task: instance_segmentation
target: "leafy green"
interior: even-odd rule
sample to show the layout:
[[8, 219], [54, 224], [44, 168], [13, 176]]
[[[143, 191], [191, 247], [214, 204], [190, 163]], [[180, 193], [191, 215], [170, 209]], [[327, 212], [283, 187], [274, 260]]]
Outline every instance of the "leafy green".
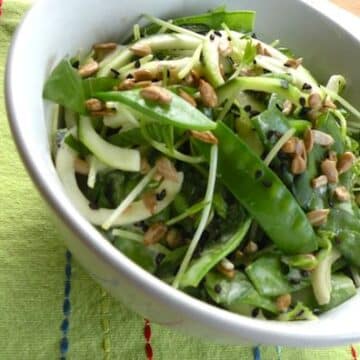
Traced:
[[131, 147], [137, 145], [141, 145], [146, 144], [146, 140], [143, 137], [140, 128], [133, 128], [126, 131], [122, 131], [118, 133], [111, 136], [107, 139], [111, 144], [116, 145], [120, 147]]
[[275, 314], [278, 313], [276, 306], [273, 301], [259, 294], [243, 273], [237, 272], [234, 278], [231, 280], [216, 272], [209, 272], [206, 277], [205, 286], [206, 289], [213, 301], [227, 309], [234, 312], [246, 315], [250, 315], [253, 308], [261, 308]]
[[180, 266], [182, 260], [185, 254], [187, 249], [187, 245], [178, 248], [172, 251], [165, 255], [164, 259], [161, 262], [156, 271], [156, 275], [163, 279], [169, 278], [175, 275], [179, 266]]
[[81, 114], [85, 113], [85, 107], [84, 103], [85, 99], [85, 95], [83, 86], [83, 82], [80, 76], [67, 59], [64, 59], [57, 65], [50, 75], [44, 86], [43, 97], [48, 100], [52, 101]]
[[71, 134], [70, 134], [65, 137], [64, 142], [70, 147], [77, 152], [80, 156], [84, 157], [90, 154], [91, 154], [90, 150], [82, 143]]
[[158, 252], [146, 246], [142, 243], [131, 240], [124, 238], [116, 237], [113, 244], [117, 248], [125, 255], [133, 261], [144, 269], [151, 273], [154, 273], [156, 269], [156, 257], [158, 254]]
[[183, 129], [204, 130], [210, 130], [216, 128], [216, 124], [195, 108], [180, 97], [172, 93], [171, 105], [161, 105], [155, 102], [146, 100], [140, 94], [141, 90], [137, 89], [121, 92], [100, 92], [96, 94], [96, 97], [104, 101], [116, 101], [128, 106], [139, 112], [146, 117], [154, 121], [164, 125], [172, 125]]
[[83, 80], [83, 86], [84, 90], [85, 98], [89, 98], [94, 97], [97, 92], [108, 91], [112, 90], [115, 85], [119, 83], [119, 80], [117, 79], [112, 78], [108, 77], [99, 77], [97, 78], [91, 77]]
[[259, 258], [255, 261], [246, 267], [245, 271], [251, 281], [260, 294], [264, 296], [277, 296], [294, 291], [307, 285], [309, 281], [303, 280], [296, 284], [291, 284], [288, 278], [283, 270], [279, 255], [273, 255], [269, 254]]
[[[222, 30], [221, 24], [226, 23], [232, 30], [250, 32], [253, 30], [255, 19], [255, 12], [251, 11], [236, 11], [228, 12], [223, 9], [215, 9], [207, 13], [184, 17], [174, 19], [173, 24], [184, 27], [190, 30], [200, 33], [206, 33], [212, 29], [215, 30]], [[152, 24], [147, 26], [142, 30], [143, 34], [149, 35], [157, 32], [161, 28], [156, 24]]]
[[317, 318], [309, 308], [299, 301], [295, 307], [295, 308], [291, 309], [287, 312], [283, 313], [278, 316], [278, 320], [283, 321], [307, 320], [316, 320]]
[[252, 64], [257, 54], [257, 49], [252, 40], [250, 38], [247, 42], [245, 47], [243, 56], [241, 61], [243, 65], [248, 65]]
[[277, 141], [286, 131], [290, 129], [290, 125], [288, 119], [277, 109], [273, 109], [271, 110], [267, 110], [258, 115], [252, 122], [262, 142], [268, 149], [272, 148]]
[[209, 271], [212, 268], [224, 258], [238, 247], [244, 239], [247, 233], [251, 223], [250, 219], [247, 220], [239, 225], [236, 231], [228, 233], [222, 234], [216, 243], [205, 248], [201, 253], [201, 257], [192, 261], [187, 270], [182, 277], [180, 284], [182, 287], [191, 286], [196, 287]]

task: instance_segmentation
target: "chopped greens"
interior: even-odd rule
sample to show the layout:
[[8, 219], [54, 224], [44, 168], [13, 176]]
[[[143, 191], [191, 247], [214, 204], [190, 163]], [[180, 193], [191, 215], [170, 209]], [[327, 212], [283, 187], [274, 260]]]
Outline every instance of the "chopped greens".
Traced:
[[347, 80], [340, 74], [329, 76], [328, 84], [320, 84], [290, 49], [279, 47], [279, 40], [267, 44], [253, 36], [255, 13], [251, 11], [228, 11], [222, 6], [206, 13], [166, 20], [144, 15], [148, 25], [134, 24], [131, 39], [122, 44], [112, 43], [111, 51], [100, 54], [93, 48], [84, 58], [62, 59], [53, 70], [44, 86], [43, 98], [56, 104], [51, 132], [52, 153], [60, 179], [69, 198], [79, 212], [132, 261], [174, 287], [232, 312], [249, 316], [281, 321], [313, 320], [317, 315], [334, 308], [355, 295], [360, 283], [360, 169], [359, 152], [360, 112], [341, 95]]

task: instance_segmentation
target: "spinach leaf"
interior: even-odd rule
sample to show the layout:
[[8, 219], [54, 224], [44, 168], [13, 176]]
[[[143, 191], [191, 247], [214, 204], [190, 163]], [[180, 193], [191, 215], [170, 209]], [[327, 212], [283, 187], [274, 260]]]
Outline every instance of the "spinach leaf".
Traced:
[[85, 97], [86, 99], [89, 98], [94, 97], [97, 92], [106, 91], [111, 91], [115, 85], [119, 83], [119, 80], [114, 78], [106, 77], [99, 77], [97, 78], [91, 77], [83, 80], [83, 85]]
[[123, 131], [111, 136], [107, 139], [111, 144], [116, 145], [122, 147], [131, 147], [137, 145], [141, 145], [146, 144], [146, 140], [143, 137], [140, 128], [133, 128], [126, 131]]
[[216, 272], [211, 272], [206, 275], [205, 287], [212, 300], [225, 308], [237, 313], [246, 315], [250, 315], [253, 308], [261, 308], [275, 314], [278, 313], [276, 306], [273, 301], [259, 294], [243, 273], [237, 272], [234, 278], [231, 280]]
[[113, 244], [117, 248], [125, 255], [133, 261], [144, 269], [151, 273], [154, 273], [156, 269], [156, 263], [155, 259], [158, 254], [158, 252], [150, 248], [139, 242], [138, 242], [124, 238], [116, 237]]
[[246, 267], [245, 271], [252, 283], [260, 294], [264, 296], [277, 296], [294, 291], [309, 285], [308, 279], [304, 279], [295, 284], [291, 284], [287, 275], [283, 270], [279, 255], [271, 254], [261, 257]]
[[44, 98], [52, 101], [81, 114], [85, 113], [85, 104], [84, 106], [85, 97], [82, 79], [75, 69], [70, 64], [69, 60], [64, 59], [55, 67], [45, 84], [43, 95]]
[[[178, 18], [173, 20], [173, 24], [180, 26], [199, 33], [206, 33], [211, 30], [222, 30], [222, 24], [225, 23], [231, 29], [235, 31], [240, 31], [249, 32], [253, 31], [255, 20], [255, 12], [251, 11], [234, 11], [228, 12], [223, 8], [218, 8], [206, 13]], [[161, 28], [156, 24], [150, 24], [142, 29], [142, 33], [146, 36], [156, 33]]]

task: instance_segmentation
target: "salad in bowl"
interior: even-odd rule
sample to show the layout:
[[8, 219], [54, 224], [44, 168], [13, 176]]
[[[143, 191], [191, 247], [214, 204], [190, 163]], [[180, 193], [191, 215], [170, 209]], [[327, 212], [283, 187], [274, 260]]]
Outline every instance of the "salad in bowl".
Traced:
[[135, 24], [131, 35], [121, 45], [115, 42], [95, 43], [90, 51], [65, 58], [53, 70], [44, 86], [43, 96], [56, 104], [52, 135], [54, 162], [65, 191], [75, 207], [92, 224], [119, 250], [140, 266], [169, 284], [199, 299], [233, 312], [258, 318], [284, 321], [311, 320], [351, 298], [360, 284], [360, 224], [359, 220], [360, 186], [359, 148], [360, 112], [341, 95], [347, 80], [340, 74], [330, 75], [327, 83], [321, 85], [304, 65], [306, 61], [294, 49], [284, 48], [278, 40], [270, 44], [261, 41], [253, 31], [255, 13], [250, 11], [227, 11], [222, 7], [207, 13], [165, 21], [146, 14], [147, 25]]

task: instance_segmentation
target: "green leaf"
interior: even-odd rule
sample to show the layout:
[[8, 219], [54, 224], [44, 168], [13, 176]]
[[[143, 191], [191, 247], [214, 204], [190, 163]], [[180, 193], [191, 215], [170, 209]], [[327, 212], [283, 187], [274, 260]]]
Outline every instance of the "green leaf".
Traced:
[[260, 295], [248, 280], [244, 274], [237, 272], [234, 278], [231, 280], [216, 272], [210, 272], [206, 277], [205, 287], [212, 300], [223, 307], [237, 313], [246, 315], [250, 315], [252, 308], [261, 308], [266, 310], [275, 314], [278, 313], [276, 306], [272, 300]]
[[[217, 8], [212, 11], [207, 13], [184, 17], [178, 18], [173, 20], [173, 24], [180, 26], [199, 33], [206, 33], [211, 30], [222, 30], [221, 23], [226, 23], [231, 30], [243, 32], [249, 32], [253, 31], [256, 13], [253, 11], [236, 11], [228, 12], [221, 8]], [[148, 35], [156, 33], [161, 28], [156, 24], [151, 24], [144, 28], [142, 32]]]
[[144, 269], [151, 273], [154, 273], [156, 269], [156, 263], [155, 259], [158, 254], [158, 252], [148, 247], [141, 243], [131, 240], [124, 238], [116, 237], [114, 242], [114, 246], [119, 249], [122, 253], [128, 257], [133, 261]]
[[83, 143], [82, 143], [71, 134], [68, 134], [64, 140], [65, 143], [79, 154], [80, 156], [84, 157], [92, 153], [91, 152]]
[[181, 98], [173, 93], [171, 103], [167, 105], [162, 105], [158, 103], [146, 100], [140, 95], [141, 90], [139, 89], [132, 90], [119, 92], [101, 92], [96, 94], [96, 97], [104, 101], [116, 101], [124, 104], [143, 114], [146, 118], [164, 125], [172, 125], [179, 128], [193, 130], [198, 130], [202, 131], [216, 129], [216, 123], [208, 119], [205, 115]]
[[107, 139], [111, 144], [116, 145], [120, 147], [131, 147], [137, 145], [141, 145], [146, 144], [146, 140], [143, 137], [140, 128], [133, 128], [126, 131], [122, 131], [116, 134], [111, 136]]
[[99, 77], [97, 78], [91, 77], [83, 80], [83, 83], [85, 98], [90, 98], [94, 97], [97, 92], [108, 91], [112, 90], [115, 85], [119, 83], [119, 80], [117, 79], [112, 78], [108, 77]]
[[279, 256], [268, 255], [260, 258], [248, 266], [245, 270], [251, 281], [262, 296], [278, 296], [290, 292], [291, 288], [288, 281], [286, 277], [281, 270], [281, 264]]
[[240, 224], [235, 231], [228, 233], [222, 234], [215, 244], [213, 244], [205, 248], [202, 252], [200, 258], [193, 260], [190, 264], [188, 269], [183, 275], [180, 283], [181, 287], [185, 287], [190, 286], [197, 287], [202, 279], [210, 270], [212, 268], [224, 258], [237, 248], [241, 243], [248, 231], [252, 220], [248, 219], [245, 222]]
[[249, 39], [246, 44], [242, 60], [242, 62], [244, 65], [248, 65], [252, 64], [254, 60], [256, 55], [257, 55], [257, 51], [256, 47], [253, 43], [251, 39]]
[[85, 97], [82, 80], [77, 71], [73, 68], [68, 60], [64, 59], [55, 67], [45, 84], [43, 93], [43, 97], [48, 100], [52, 101], [81, 114], [85, 113], [85, 104], [84, 106]]

